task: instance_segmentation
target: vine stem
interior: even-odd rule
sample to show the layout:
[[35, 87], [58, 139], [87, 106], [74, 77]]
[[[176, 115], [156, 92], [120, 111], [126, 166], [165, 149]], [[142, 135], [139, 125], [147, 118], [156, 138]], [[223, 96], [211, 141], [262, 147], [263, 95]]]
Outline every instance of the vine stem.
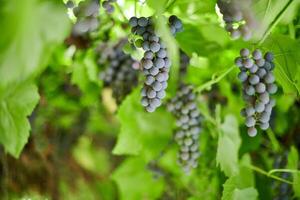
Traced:
[[213, 75], [212, 79], [209, 81], [201, 85], [195, 89], [195, 92], [201, 93], [204, 90], [219, 82], [220, 81], [235, 68], [236, 68], [236, 66], [232, 66], [219, 76], [217, 75]]
[[[272, 170], [269, 172], [267, 172], [260, 168], [252, 165], [246, 165], [244, 166], [250, 169], [266, 176], [285, 183], [290, 184], [292, 185], [293, 183], [292, 182], [279, 177], [271, 174], [273, 173], [272, 171]], [[270, 173], [271, 171], [272, 173]]]
[[289, 0], [288, 2], [277, 15], [273, 21], [271, 23], [263, 35], [262, 39], [259, 41], [258, 45], [261, 45], [272, 31], [277, 24], [278, 24], [282, 17], [285, 12], [288, 8], [293, 2], [295, 0]]
[[285, 172], [289, 173], [298, 174], [299, 173], [300, 175], [300, 171], [299, 170], [289, 169], [273, 169], [269, 171], [268, 174], [270, 175], [274, 173], [281, 172]]

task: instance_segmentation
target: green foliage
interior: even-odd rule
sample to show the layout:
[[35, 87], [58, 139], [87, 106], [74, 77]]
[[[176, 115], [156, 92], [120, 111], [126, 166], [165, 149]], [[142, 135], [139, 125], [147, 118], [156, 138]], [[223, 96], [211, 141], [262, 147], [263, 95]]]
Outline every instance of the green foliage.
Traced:
[[118, 113], [118, 117], [120, 121], [121, 125], [120, 132], [118, 138], [117, 144], [114, 148], [113, 153], [119, 155], [125, 154], [128, 155], [137, 155], [142, 154], [148, 157], [149, 156], [152, 158], [157, 155], [162, 148], [168, 143], [172, 130], [173, 125], [173, 121], [171, 115], [165, 111], [159, 110], [153, 114], [149, 114], [145, 112], [140, 104], [140, 89], [136, 89], [131, 95], [126, 98], [120, 107]]
[[224, 122], [221, 126], [219, 130], [219, 139], [218, 144], [217, 155], [216, 159], [218, 164], [220, 164], [221, 170], [228, 176], [233, 176], [239, 173], [238, 164], [238, 153], [241, 142], [239, 135], [238, 126], [238, 125], [237, 121], [234, 116], [228, 115], [230, 116], [226, 116]]
[[[69, 29], [69, 23], [65, 12], [62, 6], [58, 5], [54, 2], [45, 2], [26, 0], [21, 2], [17, 1], [7, 1], [1, 6], [0, 13], [2, 17], [0, 24], [2, 28], [3, 32], [0, 38], [0, 98], [1, 106], [0, 110], [1, 116], [0, 130], [1, 128], [0, 140], [6, 150], [17, 158], [26, 143], [29, 136], [30, 125], [27, 118], [32, 112], [39, 99], [36, 87], [32, 83], [31, 79], [41, 72], [46, 65], [49, 58], [54, 49], [55, 45], [63, 41], [66, 36]], [[44, 25], [47, 21], [47, 26]]]
[[4, 146], [7, 152], [11, 154], [16, 157], [18, 157], [27, 141], [28, 137], [29, 137], [30, 125], [27, 118], [32, 112], [36, 104], [38, 103], [39, 97], [36, 86], [32, 84], [23, 84], [25, 85], [20, 85], [12, 90], [2, 98], [1, 97], [0, 106], [0, 141]]
[[272, 35], [266, 42], [265, 46], [268, 50], [272, 50], [276, 56], [276, 69], [275, 71], [277, 80], [283, 88], [285, 93], [290, 94], [300, 94], [300, 72], [298, 69], [300, 65], [300, 52], [299, 50], [300, 46], [300, 42], [289, 37], [280, 35]]
[[[284, 183], [294, 196], [289, 198], [300, 199], [299, 136], [300, 113], [299, 108], [300, 84], [300, 29], [299, 0], [255, 0], [251, 7], [261, 23], [254, 32], [254, 38], [248, 42], [232, 40], [226, 31], [215, 1], [165, 0], [148, 0], [144, 2], [133, 0], [114, 2], [115, 12], [108, 16], [101, 7], [99, 29], [82, 37], [76, 37], [70, 33], [72, 22], [76, 22], [76, 17], [64, 6], [65, 0], [0, 0], [0, 25], [1, 29], [0, 46], [0, 197], [11, 199], [83, 199], [124, 200], [185, 199], [192, 200], [205, 199], [240, 200], [271, 199], [275, 198], [272, 183]], [[105, 68], [97, 63], [97, 57], [108, 52], [96, 52], [95, 48], [102, 44], [109, 45], [127, 37], [129, 42], [139, 44], [135, 37], [129, 32], [128, 19], [133, 16], [153, 16], [155, 27], [161, 38], [166, 44], [172, 64], [166, 97], [161, 107], [153, 113], [146, 113], [141, 104], [140, 87], [143, 81], [142, 76], [139, 77], [139, 86], [132, 91], [119, 106], [111, 96], [111, 88], [103, 88], [103, 81], [99, 79], [99, 75]], [[238, 69], [234, 64], [234, 59], [238, 56], [240, 48], [259, 49], [273, 52], [275, 57], [275, 75], [279, 88], [275, 97], [276, 105], [273, 111], [269, 131], [260, 131], [255, 138], [248, 137], [244, 121], [239, 113], [244, 104], [242, 98], [241, 85], [237, 78]], [[199, 167], [186, 175], [177, 164], [178, 147], [173, 138], [175, 119], [166, 109], [167, 101], [175, 95], [180, 81], [194, 85], [198, 105], [203, 115], [202, 132], [199, 139], [201, 155], [199, 159]], [[184, 30], [173, 37], [168, 29], [167, 18], [171, 15], [177, 15], [183, 22]], [[124, 52], [139, 61], [143, 54], [142, 50], [129, 43], [124, 46]], [[286, 166], [274, 169], [274, 158], [289, 150]], [[180, 71], [180, 50], [190, 57], [185, 77]], [[77, 5], [82, 0], [75, 0]], [[283, 174], [291, 175], [284, 178]]]
[[155, 179], [150, 171], [148, 171], [146, 167], [147, 163], [138, 158], [129, 158], [114, 172], [112, 176], [113, 180], [115, 180], [118, 185], [120, 192], [120, 199], [123, 200], [131, 199], [134, 200], [147, 199], [152, 200], [156, 199], [160, 196], [163, 191], [164, 183], [162, 179]]

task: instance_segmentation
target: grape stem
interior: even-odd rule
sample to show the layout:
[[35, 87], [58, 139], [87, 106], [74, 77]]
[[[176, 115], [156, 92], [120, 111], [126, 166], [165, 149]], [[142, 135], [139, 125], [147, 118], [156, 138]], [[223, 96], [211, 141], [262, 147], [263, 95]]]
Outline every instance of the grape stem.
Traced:
[[300, 176], [300, 171], [299, 170], [287, 169], [273, 169], [269, 171], [268, 174], [271, 175], [271, 174], [280, 172], [283, 173], [283, 172], [295, 174], [299, 174]]
[[250, 169], [266, 176], [273, 179], [289, 184], [293, 185], [291, 184], [294, 184], [292, 182], [287, 180], [271, 174], [274, 173], [273, 170], [269, 171], [270, 172], [265, 171], [262, 169], [258, 167], [251, 165], [243, 165], [246, 167]]
[[283, 15], [288, 8], [293, 2], [295, 0], [289, 0], [288, 2], [277, 15], [273, 21], [271, 23], [263, 35], [262, 39], [259, 41], [258, 45], [261, 45], [272, 31], [279, 22], [282, 19]]
[[215, 74], [213, 75], [211, 80], [203, 84], [196, 88], [195, 89], [194, 91], [198, 93], [200, 93], [204, 90], [207, 90], [208, 89], [213, 85], [219, 82], [220, 81], [235, 68], [236, 68], [236, 66], [232, 66], [220, 75]]

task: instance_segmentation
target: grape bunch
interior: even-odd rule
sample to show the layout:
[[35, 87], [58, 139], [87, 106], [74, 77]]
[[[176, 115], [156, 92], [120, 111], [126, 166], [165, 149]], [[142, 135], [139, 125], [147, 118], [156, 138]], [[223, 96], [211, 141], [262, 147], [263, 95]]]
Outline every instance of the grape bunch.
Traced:
[[[141, 103], [145, 108], [149, 112], [153, 112], [161, 105], [161, 101], [166, 95], [165, 91], [168, 85], [167, 81], [169, 78], [169, 70], [171, 66], [171, 62], [168, 56], [168, 53], [165, 45], [161, 39], [155, 31], [154, 25], [152, 19], [144, 17], [138, 18], [133, 16], [129, 21], [131, 28], [132, 33], [138, 35], [143, 38], [139, 41], [141, 42], [141, 46], [145, 52], [143, 57], [141, 61], [142, 70], [145, 77], [145, 81], [141, 93], [142, 96]], [[174, 34], [181, 30], [182, 30], [182, 24], [180, 20], [175, 16], [171, 16], [169, 20], [170, 22], [170, 26], [174, 28]]]
[[274, 57], [272, 53], [270, 52], [265, 53], [264, 58], [261, 51], [257, 49], [252, 52], [252, 56], [250, 56], [250, 51], [247, 49], [241, 49], [240, 54], [241, 57], [237, 57], [235, 60], [235, 64], [239, 67], [240, 71], [238, 75], [238, 79], [242, 82], [243, 88], [243, 98], [247, 105], [246, 107], [241, 110], [241, 115], [246, 118], [245, 123], [248, 128], [248, 135], [253, 137], [257, 134], [257, 130], [256, 126], [260, 126], [260, 129], [265, 130], [269, 128], [269, 123], [273, 107], [275, 106], [275, 100], [271, 98], [270, 94], [275, 94], [277, 91], [277, 85], [273, 82], [275, 82], [275, 78], [273, 72], [272, 72], [275, 66], [273, 61]]
[[[84, 36], [89, 33], [95, 31], [99, 26], [99, 22], [98, 18], [99, 12], [99, 2], [96, 0], [84, 0], [86, 1], [81, 1], [77, 6], [73, 8], [73, 12], [77, 19], [76, 22], [73, 27], [72, 31], [72, 35], [77, 36]], [[71, 3], [69, 3], [69, 6], [71, 6]]]
[[225, 23], [225, 27], [226, 31], [228, 31], [233, 39], [237, 39], [241, 37], [246, 41], [250, 40], [252, 36], [252, 30], [256, 29], [257, 23], [257, 22], [251, 9], [251, 4], [252, 0], [248, 1], [249, 0], [217, 0], [217, 4], [222, 15], [223, 15], [223, 19]]
[[169, 25], [171, 33], [174, 35], [179, 32], [182, 32], [183, 30], [183, 26], [182, 22], [177, 16], [173, 15], [169, 17]]
[[124, 43], [122, 40], [120, 43], [116, 45], [112, 48], [108, 45], [100, 45], [95, 51], [100, 54], [97, 63], [100, 65], [108, 65], [106, 69], [100, 74], [100, 79], [104, 81], [104, 86], [112, 88], [113, 93], [113, 97], [115, 98], [117, 103], [120, 104], [122, 101], [132, 90], [138, 83], [138, 74], [139, 62], [132, 59], [130, 55], [125, 54], [122, 50]]
[[186, 173], [188, 173], [194, 168], [198, 167], [198, 157], [200, 156], [199, 147], [199, 136], [201, 132], [201, 127], [202, 117], [197, 107], [196, 100], [196, 96], [193, 92], [193, 87], [189, 85], [182, 84], [179, 90], [174, 98], [172, 98], [168, 104], [168, 110], [175, 116], [177, 129], [174, 134], [174, 138], [179, 146], [178, 161], [181, 166]]
[[110, 14], [114, 12], [115, 9], [113, 5], [111, 4], [117, 1], [115, 0], [104, 0], [102, 4], [102, 7], [105, 9], [106, 13]]

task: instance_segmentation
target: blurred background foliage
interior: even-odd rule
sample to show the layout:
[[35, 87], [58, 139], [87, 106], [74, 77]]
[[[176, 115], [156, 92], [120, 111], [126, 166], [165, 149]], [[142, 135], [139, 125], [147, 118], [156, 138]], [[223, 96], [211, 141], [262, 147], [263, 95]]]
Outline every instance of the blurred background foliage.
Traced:
[[[252, 42], [232, 41], [224, 29], [214, 1], [184, 0], [149, 0], [145, 1], [129, 0], [117, 0], [115, 13], [108, 15], [101, 7], [99, 29], [83, 40], [71, 37], [70, 33], [74, 18], [61, 0], [1, 0], [0, 13], [1, 18], [0, 55], [0, 170], [0, 199], [81, 199], [120, 200], [183, 199], [193, 200], [204, 199], [275, 199], [280, 187], [286, 187], [291, 194], [284, 199], [300, 199], [299, 151], [300, 147], [300, 39], [300, 16], [299, 1], [278, 0], [274, 1], [265, 0], [255, 1], [254, 8], [263, 25], [255, 34], [255, 38]], [[204, 131], [200, 137], [201, 155], [198, 168], [188, 176], [177, 166], [176, 155], [177, 147], [171, 142], [174, 118], [162, 107], [152, 114], [146, 113], [141, 106], [138, 87], [118, 106], [112, 97], [110, 89], [103, 87], [103, 83], [99, 78], [99, 73], [105, 69], [105, 65], [97, 65], [95, 48], [101, 43], [115, 43], [125, 37], [131, 38], [128, 19], [133, 16], [157, 16], [157, 22], [173, 13], [184, 22], [184, 31], [176, 36], [176, 40], [170, 37], [163, 25], [158, 24], [158, 28], [170, 49], [174, 66], [171, 72], [171, 79], [168, 97], [172, 96], [176, 87], [179, 62], [178, 49], [183, 51], [191, 58], [184, 82], [194, 84], [200, 93], [198, 100], [199, 107], [205, 118]], [[233, 60], [238, 54], [240, 48], [245, 47], [253, 50], [258, 46], [264, 50], [274, 51], [276, 62], [275, 73], [280, 89], [276, 96], [277, 103], [271, 123], [271, 129], [252, 138], [248, 137], [240, 113], [243, 102], [241, 96], [240, 84], [236, 78], [238, 70], [233, 65]], [[123, 50], [136, 58], [140, 58], [140, 52], [127, 45]], [[275, 168], [274, 163], [279, 156], [284, 161]], [[276, 168], [287, 169], [279, 172], [269, 171]], [[288, 2], [289, 8], [282, 13], [282, 9]]]

